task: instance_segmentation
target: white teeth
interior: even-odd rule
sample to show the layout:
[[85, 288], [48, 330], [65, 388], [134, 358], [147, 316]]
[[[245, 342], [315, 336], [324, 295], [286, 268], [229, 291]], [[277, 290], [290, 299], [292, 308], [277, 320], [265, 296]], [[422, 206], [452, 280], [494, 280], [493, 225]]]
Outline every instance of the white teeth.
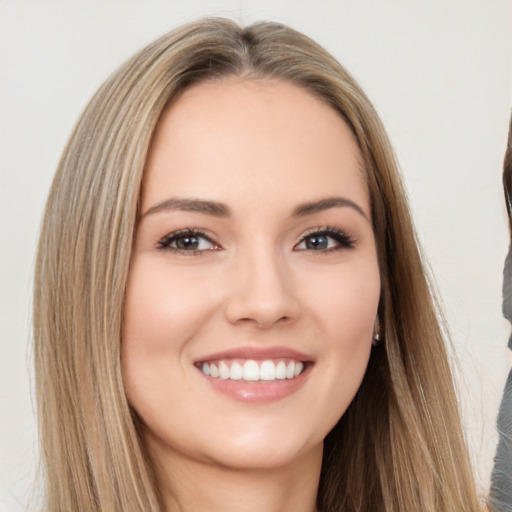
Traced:
[[219, 377], [219, 373], [218, 369], [216, 365], [212, 363], [209, 367], [210, 372], [210, 376], [217, 378]]
[[256, 381], [260, 379], [259, 372], [259, 366], [257, 362], [253, 360], [248, 360], [244, 363], [243, 370], [243, 379], [247, 381]]
[[220, 379], [225, 380], [229, 378], [230, 376], [230, 370], [228, 366], [222, 361], [221, 361], [219, 365], [219, 373]]
[[290, 361], [287, 366], [286, 371], [286, 376], [288, 379], [292, 379], [294, 377], [294, 373], [295, 363], [292, 361]]
[[236, 362], [231, 365], [229, 378], [232, 380], [238, 380], [242, 379], [243, 375], [243, 369], [241, 365]]
[[276, 379], [276, 367], [273, 361], [267, 360], [261, 364], [260, 369], [260, 380], [270, 381]]
[[281, 361], [277, 364], [276, 369], [276, 378], [280, 380], [282, 380], [286, 378], [286, 363], [285, 365], [284, 361]]
[[257, 361], [249, 359], [245, 361], [243, 365], [238, 362], [232, 362], [229, 366], [229, 361], [222, 360], [215, 363], [202, 363], [201, 370], [205, 375], [226, 380], [265, 381], [271, 381], [288, 379], [292, 379], [299, 376], [304, 371], [304, 362], [290, 360], [288, 362], [281, 360], [276, 363], [272, 360]]

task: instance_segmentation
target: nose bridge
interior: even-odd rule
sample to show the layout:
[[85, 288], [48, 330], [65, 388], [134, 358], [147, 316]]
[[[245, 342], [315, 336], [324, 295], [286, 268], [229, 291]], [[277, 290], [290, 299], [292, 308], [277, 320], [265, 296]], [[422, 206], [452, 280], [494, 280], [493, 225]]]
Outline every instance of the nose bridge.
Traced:
[[238, 255], [234, 264], [233, 280], [226, 310], [229, 321], [233, 323], [251, 323], [261, 328], [267, 328], [278, 322], [290, 321], [298, 316], [299, 310], [299, 304], [295, 293], [291, 269], [284, 254], [274, 247], [267, 244], [255, 244]]

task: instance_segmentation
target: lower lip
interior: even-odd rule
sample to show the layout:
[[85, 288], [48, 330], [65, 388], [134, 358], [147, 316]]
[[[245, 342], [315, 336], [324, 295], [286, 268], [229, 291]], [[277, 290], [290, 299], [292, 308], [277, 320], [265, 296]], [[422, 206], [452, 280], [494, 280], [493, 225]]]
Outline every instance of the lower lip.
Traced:
[[203, 376], [212, 387], [217, 391], [229, 397], [243, 402], [252, 403], [266, 403], [280, 400], [291, 395], [300, 389], [308, 377], [311, 369], [313, 365], [308, 364], [304, 370], [299, 376], [292, 379], [288, 379], [269, 381], [260, 381], [250, 382], [241, 380], [221, 379], [208, 376], [202, 373]]

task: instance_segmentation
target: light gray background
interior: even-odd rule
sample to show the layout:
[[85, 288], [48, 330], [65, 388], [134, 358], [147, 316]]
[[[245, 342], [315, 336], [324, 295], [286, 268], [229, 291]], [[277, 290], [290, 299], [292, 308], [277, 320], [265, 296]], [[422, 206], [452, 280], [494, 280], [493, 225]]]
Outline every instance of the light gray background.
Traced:
[[23, 508], [36, 465], [36, 432], [30, 384], [30, 313], [31, 279], [38, 228], [47, 192], [62, 148], [81, 109], [106, 76], [134, 51], [175, 26], [204, 15], [224, 15], [245, 24], [262, 18], [285, 22], [313, 37], [331, 51], [357, 78], [377, 106], [395, 146], [409, 192], [418, 232], [438, 285], [455, 346], [462, 412], [481, 490], [486, 493], [496, 440], [494, 423], [505, 378], [512, 360], [505, 347], [510, 328], [501, 317], [501, 275], [508, 237], [500, 180], [512, 94], [512, 4], [510, 0], [301, 0], [208, 1], [0, 0], [0, 354], [0, 511], [14, 512]]

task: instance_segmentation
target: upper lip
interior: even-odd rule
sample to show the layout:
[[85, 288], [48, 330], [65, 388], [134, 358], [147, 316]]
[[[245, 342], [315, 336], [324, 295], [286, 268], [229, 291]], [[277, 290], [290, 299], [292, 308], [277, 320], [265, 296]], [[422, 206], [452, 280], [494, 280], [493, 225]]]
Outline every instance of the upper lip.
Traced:
[[293, 359], [304, 362], [311, 362], [312, 360], [311, 356], [291, 348], [281, 346], [265, 347], [243, 346], [208, 354], [199, 358], [194, 361], [195, 364], [202, 362], [226, 359], [251, 359], [255, 360], [276, 359]]

